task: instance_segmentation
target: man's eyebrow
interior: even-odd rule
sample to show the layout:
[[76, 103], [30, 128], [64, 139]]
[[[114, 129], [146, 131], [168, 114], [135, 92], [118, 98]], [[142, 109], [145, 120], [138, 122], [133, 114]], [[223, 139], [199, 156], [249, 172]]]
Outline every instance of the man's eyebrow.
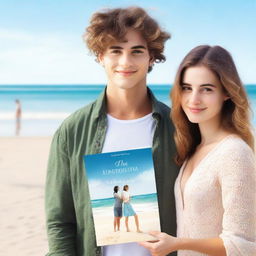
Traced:
[[[146, 47], [142, 45], [138, 45], [131, 47], [131, 49], [146, 49]], [[113, 45], [108, 48], [110, 49], [123, 49], [123, 47], [119, 46], [117, 46]]]
[[109, 49], [124, 49], [122, 47], [118, 46], [110, 46]]
[[131, 47], [131, 49], [146, 49], [146, 47], [142, 45], [139, 45]]

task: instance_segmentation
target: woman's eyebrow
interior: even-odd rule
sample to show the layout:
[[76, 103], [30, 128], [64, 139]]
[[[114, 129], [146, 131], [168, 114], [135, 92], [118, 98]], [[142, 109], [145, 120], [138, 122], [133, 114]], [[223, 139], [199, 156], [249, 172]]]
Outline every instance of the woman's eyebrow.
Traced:
[[201, 84], [200, 87], [203, 87], [208, 86], [216, 88], [217, 86], [213, 84], [207, 83], [205, 84]]

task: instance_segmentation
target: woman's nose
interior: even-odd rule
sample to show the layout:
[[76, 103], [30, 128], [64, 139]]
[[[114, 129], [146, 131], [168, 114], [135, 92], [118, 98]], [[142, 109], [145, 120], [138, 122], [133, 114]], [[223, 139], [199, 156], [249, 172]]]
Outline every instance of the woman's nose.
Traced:
[[190, 95], [190, 103], [195, 104], [199, 104], [201, 101], [200, 93], [197, 91], [192, 91], [192, 93]]

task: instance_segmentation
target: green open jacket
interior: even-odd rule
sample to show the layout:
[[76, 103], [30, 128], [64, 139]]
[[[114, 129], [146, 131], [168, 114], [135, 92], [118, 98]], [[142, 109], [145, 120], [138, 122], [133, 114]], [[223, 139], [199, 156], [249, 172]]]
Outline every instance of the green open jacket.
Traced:
[[[102, 249], [96, 246], [96, 241], [86, 174], [83, 158], [84, 154], [93, 154], [101, 152], [104, 142], [107, 127], [106, 110], [106, 96], [104, 91], [95, 102], [77, 111], [65, 120], [55, 134], [52, 143], [49, 157], [45, 196], [47, 229], [49, 244], [49, 252], [46, 256], [96, 256], [102, 254]], [[174, 183], [178, 173], [178, 168], [174, 163], [173, 159], [175, 152], [175, 146], [173, 138], [174, 128], [170, 120], [169, 115], [170, 109], [162, 103], [156, 100], [148, 88], [148, 93], [152, 100], [152, 105], [153, 117], [157, 122], [153, 142], [153, 156], [158, 197], [161, 227], [162, 231], [172, 235], [176, 235], [176, 220], [174, 190]], [[169, 255], [176, 255], [175, 252]]]

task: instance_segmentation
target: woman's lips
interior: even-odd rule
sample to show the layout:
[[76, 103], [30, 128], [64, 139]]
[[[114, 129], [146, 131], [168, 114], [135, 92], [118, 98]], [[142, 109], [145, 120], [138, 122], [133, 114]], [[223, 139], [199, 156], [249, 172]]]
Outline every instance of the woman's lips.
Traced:
[[190, 108], [189, 106], [189, 110], [193, 113], [199, 113], [206, 109], [207, 108]]

